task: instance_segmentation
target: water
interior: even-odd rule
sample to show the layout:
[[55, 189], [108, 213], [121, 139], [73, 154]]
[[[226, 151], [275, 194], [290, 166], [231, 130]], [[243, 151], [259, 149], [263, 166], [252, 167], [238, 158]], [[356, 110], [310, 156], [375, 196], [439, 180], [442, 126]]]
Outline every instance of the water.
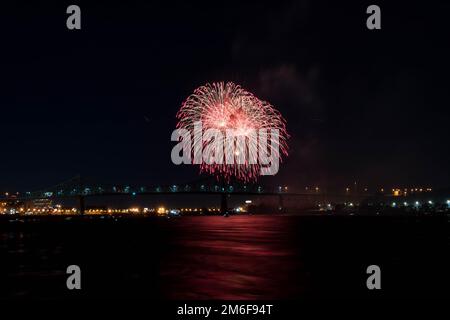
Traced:
[[[367, 217], [297, 216], [232, 216], [227, 218], [221, 217], [183, 217], [171, 219], [141, 218], [84, 217], [67, 220], [63, 218], [45, 218], [8, 221], [2, 217], [0, 224], [0, 298], [144, 298], [167, 299], [291, 299], [325, 297], [449, 297], [448, 282], [449, 223], [446, 218]], [[382, 272], [382, 291], [373, 292], [366, 289], [366, 267], [372, 264], [380, 265]], [[66, 267], [72, 264], [80, 265], [82, 272], [82, 291], [70, 291], [66, 289]]]
[[165, 295], [171, 298], [182, 299], [232, 299], [287, 298], [302, 293], [304, 280], [302, 276], [303, 270], [299, 257], [300, 253], [294, 245], [289, 219], [281, 217], [276, 218], [267, 216], [252, 217], [244, 216], [235, 216], [227, 218], [219, 217], [195, 218], [186, 218], [175, 226], [177, 236], [171, 242], [170, 254], [164, 261], [164, 267], [161, 273], [162, 278], [167, 284], [164, 288]]

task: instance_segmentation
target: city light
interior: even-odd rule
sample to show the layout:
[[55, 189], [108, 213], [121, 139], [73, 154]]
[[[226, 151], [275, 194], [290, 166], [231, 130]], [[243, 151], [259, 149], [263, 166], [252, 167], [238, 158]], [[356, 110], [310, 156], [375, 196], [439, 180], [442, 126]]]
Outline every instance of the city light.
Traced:
[[[187, 207], [183, 208], [158, 206], [151, 208], [147, 207], [141, 208], [135, 205], [127, 208], [116, 208], [96, 206], [92, 207], [87, 206], [82, 213], [78, 207], [66, 207], [64, 203], [53, 203], [54, 200], [43, 198], [26, 202], [16, 199], [15, 191], [9, 193], [10, 197], [2, 202], [0, 202], [0, 214], [23, 215], [47, 215], [52, 216], [75, 215], [82, 215], [82, 214], [99, 216], [116, 215], [142, 215], [148, 216], [152, 214], [156, 216], [201, 215], [214, 215], [222, 211], [220, 208], [210, 207], [205, 208], [201, 207]], [[381, 200], [378, 204], [385, 207], [398, 208], [403, 208], [412, 207], [416, 212], [421, 208], [435, 212], [447, 211], [450, 207], [450, 199], [435, 199], [430, 197], [429, 200], [413, 200], [406, 196], [410, 189], [406, 188], [392, 188], [394, 194], [390, 193], [385, 196], [391, 197], [391, 201]], [[253, 200], [245, 199], [240, 206], [237, 206], [232, 209], [235, 213], [242, 213], [247, 212], [254, 213], [258, 213], [258, 207], [264, 204], [257, 203], [253, 205]], [[318, 205], [321, 211], [325, 211], [339, 208], [339, 203], [333, 204], [326, 202], [322, 202]], [[348, 207], [355, 207], [364, 208], [365, 204], [355, 202], [348, 202], [342, 203]], [[284, 185], [278, 185], [275, 190], [284, 191], [288, 187]], [[318, 186], [304, 188], [314, 192], [319, 190]], [[274, 208], [289, 210], [289, 206], [281, 206], [279, 204]], [[172, 185], [169, 188], [180, 190], [180, 186]], [[423, 192], [429, 192], [432, 188], [423, 188]], [[346, 187], [345, 191], [350, 191], [350, 187]], [[398, 194], [397, 199], [391, 196]], [[298, 191], [294, 188], [292, 192], [294, 193]], [[342, 195], [345, 190], [341, 189]], [[185, 190], [187, 186], [182, 188]], [[229, 186], [225, 188], [228, 190]]]

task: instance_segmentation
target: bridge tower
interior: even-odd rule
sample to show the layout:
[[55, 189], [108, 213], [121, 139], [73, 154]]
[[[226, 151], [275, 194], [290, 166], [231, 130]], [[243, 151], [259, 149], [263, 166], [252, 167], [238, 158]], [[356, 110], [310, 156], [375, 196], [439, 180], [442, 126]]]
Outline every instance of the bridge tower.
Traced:
[[222, 193], [221, 196], [221, 205], [220, 210], [221, 214], [226, 214], [228, 210], [228, 203], [227, 199], [228, 195], [227, 193]]
[[84, 196], [80, 195], [79, 198], [79, 211], [80, 215], [84, 215], [85, 211], [85, 201]]
[[83, 194], [83, 188], [84, 190], [83, 181], [81, 175], [79, 175], [75, 177], [75, 184], [76, 184], [79, 191], [79, 211], [80, 215], [84, 215], [85, 213], [85, 200]]

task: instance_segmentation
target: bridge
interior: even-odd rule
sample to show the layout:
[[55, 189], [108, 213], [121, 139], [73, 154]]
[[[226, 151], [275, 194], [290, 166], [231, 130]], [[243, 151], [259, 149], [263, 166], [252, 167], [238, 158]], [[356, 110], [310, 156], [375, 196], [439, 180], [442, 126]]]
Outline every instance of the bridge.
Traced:
[[0, 197], [0, 201], [5, 200], [14, 200], [23, 201], [41, 199], [54, 199], [77, 198], [79, 202], [79, 210], [80, 214], [84, 214], [85, 210], [85, 199], [90, 197], [109, 196], [125, 196], [166, 195], [187, 194], [220, 195], [221, 203], [220, 207], [223, 214], [228, 211], [228, 196], [233, 195], [264, 196], [277, 196], [279, 208], [283, 208], [283, 197], [288, 196], [323, 196], [323, 194], [317, 193], [306, 193], [288, 192], [286, 187], [280, 186], [271, 187], [258, 184], [232, 183], [220, 183], [211, 179], [201, 179], [190, 183], [165, 185], [143, 186], [121, 185], [107, 185], [103, 184], [89, 183], [81, 178], [80, 175], [53, 186], [36, 191], [17, 195]]

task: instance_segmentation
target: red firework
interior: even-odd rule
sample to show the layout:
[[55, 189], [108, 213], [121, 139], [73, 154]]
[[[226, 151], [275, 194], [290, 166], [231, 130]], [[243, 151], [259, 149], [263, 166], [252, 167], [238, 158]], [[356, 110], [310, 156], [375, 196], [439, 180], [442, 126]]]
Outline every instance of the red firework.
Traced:
[[[212, 141], [218, 142], [220, 146], [224, 148], [222, 153], [215, 153], [216, 162], [204, 155], [200, 164], [200, 173], [205, 172], [228, 181], [233, 178], [246, 182], [255, 181], [261, 173], [262, 164], [258, 161], [251, 161], [249, 155], [258, 155], [264, 152], [276, 157], [281, 161], [283, 156], [287, 156], [287, 139], [286, 122], [281, 115], [270, 103], [260, 100], [251, 93], [231, 82], [226, 83], [221, 82], [204, 85], [198, 88], [184, 102], [177, 114], [177, 128], [190, 130], [194, 142], [190, 145], [193, 157], [196, 149], [204, 151]], [[268, 131], [267, 138], [277, 135], [278, 139], [262, 147], [260, 131]], [[230, 145], [226, 135], [233, 131], [234, 137], [244, 139], [246, 145], [240, 145], [234, 142]], [[212, 140], [208, 141], [203, 138], [208, 129], [213, 129], [221, 134], [215, 136]], [[234, 160], [231, 164], [224, 159], [227, 152], [232, 152]], [[195, 125], [201, 122], [201, 128]], [[246, 159], [243, 155], [247, 155]]]

